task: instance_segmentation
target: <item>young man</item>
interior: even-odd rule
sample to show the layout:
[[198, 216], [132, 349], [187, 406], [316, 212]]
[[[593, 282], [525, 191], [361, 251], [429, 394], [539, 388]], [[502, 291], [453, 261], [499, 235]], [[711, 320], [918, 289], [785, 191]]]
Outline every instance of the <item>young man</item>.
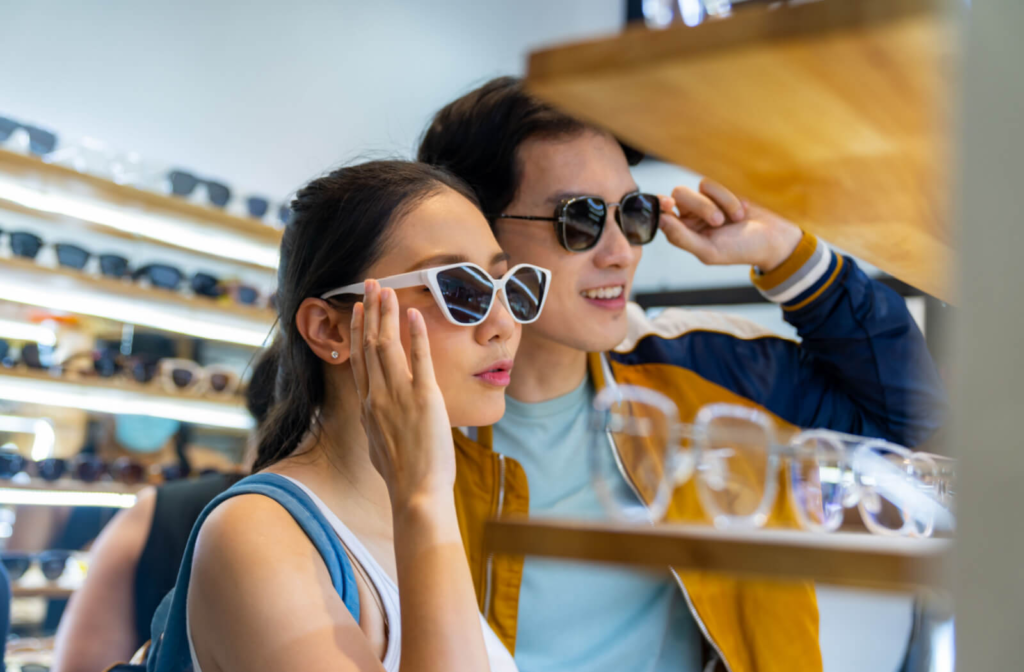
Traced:
[[[457, 434], [457, 503], [482, 611], [525, 672], [575, 669], [698, 672], [716, 658], [730, 671], [821, 670], [817, 608], [812, 585], [735, 579], [692, 572], [644, 573], [628, 569], [486, 555], [481, 546], [482, 523], [490, 516], [510, 513], [580, 517], [601, 516], [601, 506], [589, 479], [587, 415], [595, 393], [606, 384], [625, 383], [656, 389], [675, 401], [683, 421], [691, 421], [700, 407], [711, 402], [738, 403], [768, 411], [783, 427], [825, 427], [915, 446], [940, 425], [946, 398], [922, 337], [900, 297], [789, 221], [738, 199], [724, 187], [705, 180], [698, 193], [680, 186], [670, 197], [644, 197], [628, 169], [640, 157], [607, 134], [569, 118], [526, 94], [517, 79], [500, 77], [450, 104], [437, 114], [420, 145], [419, 159], [451, 170], [473, 185], [511, 263], [531, 262], [554, 271], [544, 314], [524, 331], [507, 398], [507, 414], [494, 428], [479, 428], [473, 439]], [[659, 227], [673, 244], [708, 264], [752, 265], [752, 280], [799, 331], [801, 343], [779, 338], [744, 320], [706, 312], [671, 310], [651, 321], [626, 301], [643, 248]], [[677, 491], [669, 513], [677, 520], [706, 520], [691, 481]], [[770, 524], [793, 524], [783, 485]]]

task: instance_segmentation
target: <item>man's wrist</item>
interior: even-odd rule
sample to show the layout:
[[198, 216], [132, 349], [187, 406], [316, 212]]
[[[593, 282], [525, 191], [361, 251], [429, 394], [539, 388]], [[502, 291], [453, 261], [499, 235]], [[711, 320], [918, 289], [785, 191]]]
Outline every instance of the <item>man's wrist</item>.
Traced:
[[803, 231], [795, 225], [789, 225], [781, 228], [776, 237], [774, 244], [767, 246], [769, 254], [754, 266], [763, 274], [767, 274], [776, 270], [792, 256], [803, 238]]

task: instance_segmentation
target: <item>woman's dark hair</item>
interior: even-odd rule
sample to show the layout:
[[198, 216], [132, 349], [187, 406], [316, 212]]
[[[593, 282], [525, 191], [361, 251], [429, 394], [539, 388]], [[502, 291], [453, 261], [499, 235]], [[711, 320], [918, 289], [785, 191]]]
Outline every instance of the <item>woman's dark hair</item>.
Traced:
[[[492, 80], [444, 107], [437, 113], [423, 136], [418, 152], [419, 161], [444, 168], [467, 182], [477, 194], [484, 213], [493, 225], [495, 216], [503, 212], [514, 199], [521, 181], [522, 169], [518, 156], [518, 149], [522, 143], [531, 138], [558, 138], [577, 135], [590, 127], [586, 124], [555, 109], [527, 92], [520, 78], [501, 77]], [[642, 153], [620, 142], [630, 165], [636, 165], [643, 157]]]
[[[424, 164], [401, 161], [373, 161], [336, 170], [302, 187], [292, 202], [293, 220], [287, 225], [281, 241], [277, 291], [278, 333], [271, 351], [276, 351], [277, 365], [269, 411], [259, 430], [257, 454], [253, 467], [255, 473], [292, 454], [315, 422], [326, 393], [323, 365], [298, 332], [295, 317], [304, 299], [365, 279], [367, 269], [385, 253], [392, 224], [419, 203], [445, 189], [452, 189], [478, 206], [477, 199], [467, 185], [444, 170]], [[253, 391], [255, 376], [248, 395], [260, 395], [260, 390]]]
[[247, 409], [256, 421], [258, 429], [263, 425], [274, 402], [274, 390], [277, 376], [279, 360], [280, 342], [276, 339], [271, 345], [260, 353], [254, 367], [246, 390], [245, 401]]

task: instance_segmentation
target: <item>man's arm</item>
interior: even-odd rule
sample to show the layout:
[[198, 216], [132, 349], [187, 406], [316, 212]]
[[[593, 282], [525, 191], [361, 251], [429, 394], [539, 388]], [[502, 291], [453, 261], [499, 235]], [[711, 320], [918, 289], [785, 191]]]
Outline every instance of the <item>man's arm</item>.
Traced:
[[756, 266], [751, 278], [764, 296], [781, 305], [786, 320], [797, 328], [802, 343], [778, 339], [702, 338], [702, 357], [689, 357], [688, 367], [764, 406], [787, 421], [802, 427], [823, 427], [884, 438], [910, 446], [921, 443], [942, 424], [947, 402], [940, 378], [920, 332], [901, 296], [865, 275], [852, 259], [835, 254], [826, 244], [770, 211], [740, 201], [723, 187], [705, 179], [699, 193], [683, 188], [676, 189], [671, 200], [678, 213], [663, 214], [662, 228], [671, 242], [710, 264], [748, 264]]

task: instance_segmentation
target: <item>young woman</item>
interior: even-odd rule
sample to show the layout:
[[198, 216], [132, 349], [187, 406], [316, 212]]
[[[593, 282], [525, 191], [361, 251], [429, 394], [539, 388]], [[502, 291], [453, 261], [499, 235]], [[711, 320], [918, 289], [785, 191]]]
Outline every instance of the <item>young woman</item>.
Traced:
[[514, 669], [512, 659], [479, 615], [458, 523], [453, 492], [455, 469], [451, 426], [488, 425], [504, 413], [504, 394], [523, 323], [538, 317], [548, 282], [547, 271], [526, 265], [511, 270], [470, 190], [444, 171], [419, 164], [386, 161], [343, 168], [307, 185], [293, 203], [295, 218], [282, 239], [278, 294], [280, 326], [275, 401], [263, 426], [254, 470], [301, 487], [340, 536], [354, 571], [359, 607], [358, 621], [338, 594], [323, 558], [286, 509], [268, 497], [245, 493], [222, 502], [200, 526], [187, 589], [187, 628], [195, 672], [306, 670], [496, 671]]

